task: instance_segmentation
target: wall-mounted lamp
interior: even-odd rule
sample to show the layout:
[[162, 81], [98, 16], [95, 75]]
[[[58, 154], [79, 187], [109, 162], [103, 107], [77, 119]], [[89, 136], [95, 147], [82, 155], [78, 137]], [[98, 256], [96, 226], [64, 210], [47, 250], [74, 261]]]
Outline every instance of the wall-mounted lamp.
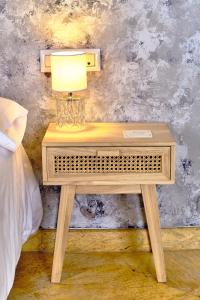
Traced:
[[87, 87], [87, 79], [86, 60], [86, 56], [84, 52], [77, 52], [55, 52], [51, 54], [51, 63], [52, 85], [52, 89], [56, 91], [65, 92], [69, 92], [69, 93], [86, 89]]
[[81, 91], [87, 88], [87, 70], [95, 71], [100, 70], [100, 49], [82, 49], [72, 50], [69, 49], [65, 50], [41, 50], [41, 72], [52, 72], [52, 90], [59, 92], [67, 92], [68, 94], [67, 98], [63, 100], [61, 99], [57, 99], [57, 121], [60, 126], [65, 124], [80, 125], [84, 124], [85, 120], [85, 105], [84, 100], [73, 96], [73, 92]]

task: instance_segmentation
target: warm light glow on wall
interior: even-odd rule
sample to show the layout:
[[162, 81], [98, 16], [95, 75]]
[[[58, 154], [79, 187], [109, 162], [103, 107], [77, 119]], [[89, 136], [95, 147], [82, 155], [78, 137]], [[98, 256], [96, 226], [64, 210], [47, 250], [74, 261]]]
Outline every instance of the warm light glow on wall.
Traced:
[[83, 90], [87, 88], [87, 76], [86, 61], [86, 57], [85, 53], [81, 52], [77, 52], [55, 52], [51, 54], [51, 62], [52, 84], [52, 89], [56, 91], [63, 92], [71, 92]]

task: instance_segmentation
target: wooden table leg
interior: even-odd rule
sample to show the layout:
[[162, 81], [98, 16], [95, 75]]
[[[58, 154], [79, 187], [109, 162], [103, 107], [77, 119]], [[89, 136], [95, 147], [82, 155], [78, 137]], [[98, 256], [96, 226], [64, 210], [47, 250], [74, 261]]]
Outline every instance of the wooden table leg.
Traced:
[[65, 254], [66, 244], [71, 217], [74, 202], [75, 192], [75, 186], [73, 186], [65, 185], [61, 187], [61, 192], [59, 208], [56, 237], [54, 253], [53, 264], [51, 280], [52, 283], [59, 283], [61, 279], [63, 264]]
[[154, 260], [157, 278], [158, 282], [166, 282], [166, 276], [165, 267], [164, 254], [162, 246], [161, 234], [160, 225], [159, 210], [158, 206], [157, 197], [156, 186], [154, 185], [141, 185], [142, 194], [143, 198], [146, 216], [148, 227], [150, 238], [151, 244]]

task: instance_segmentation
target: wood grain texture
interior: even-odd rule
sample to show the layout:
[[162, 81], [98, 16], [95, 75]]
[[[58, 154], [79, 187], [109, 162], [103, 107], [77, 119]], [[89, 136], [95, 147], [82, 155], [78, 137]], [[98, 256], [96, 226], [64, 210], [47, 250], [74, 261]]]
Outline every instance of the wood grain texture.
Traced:
[[176, 167], [176, 145], [172, 145], [171, 148], [171, 179], [172, 183], [175, 183], [175, 179]]
[[[85, 127], [81, 129], [72, 129], [68, 127], [63, 127], [61, 128], [54, 123], [50, 124], [43, 140], [43, 145], [46, 146], [100, 146], [98, 145], [105, 146], [145, 146], [166, 146], [175, 145], [175, 141], [170, 132], [168, 126], [164, 123], [136, 123], [86, 123]], [[123, 133], [124, 130], [151, 130], [153, 137], [151, 138], [124, 138]]]
[[[106, 229], [70, 229], [68, 238], [66, 251], [70, 253], [73, 252], [98, 252], [102, 251], [109, 252], [122, 252], [145, 251], [149, 251], [151, 250], [148, 233], [147, 229], [112, 229], [114, 230]], [[188, 227], [182, 228], [171, 228], [161, 229], [162, 243], [165, 250], [175, 251], [182, 250], [191, 250], [200, 249], [200, 228]], [[31, 251], [37, 251], [52, 252], [54, 248], [56, 232], [54, 229], [44, 230], [40, 229], [37, 233], [30, 237], [28, 241], [24, 245], [22, 251], [26, 252]]]
[[63, 263], [65, 252], [66, 244], [71, 217], [74, 201], [75, 192], [75, 188], [74, 186], [70, 186], [64, 185], [61, 189], [60, 203], [59, 208], [58, 220], [56, 237], [54, 255], [51, 281], [52, 283], [56, 283], [60, 282], [62, 271]]
[[151, 243], [156, 271], [157, 277], [158, 282], [166, 282], [166, 274], [165, 269], [164, 254], [162, 246], [162, 241], [161, 237], [160, 224], [159, 211], [158, 207], [157, 198], [156, 187], [153, 185], [141, 185], [141, 187], [143, 199], [145, 210], [148, 227], [149, 234]]
[[60, 178], [59, 179], [55, 178], [50, 178], [49, 181], [43, 181], [44, 186], [45, 185], [61, 185], [65, 184], [80, 185], [114, 185], [128, 185], [132, 184], [136, 185], [141, 184], [158, 184], [167, 185], [174, 184], [174, 182], [169, 179], [167, 180], [165, 175], [159, 174], [154, 174], [153, 178], [147, 174], [136, 174], [138, 175], [132, 174], [121, 174], [119, 177], [119, 174], [92, 174], [87, 176], [87, 178], [83, 179], [83, 175], [81, 175], [75, 174], [77, 175], [72, 175]]
[[200, 300], [200, 250], [193, 250], [191, 251], [183, 251], [165, 252], [167, 265], [168, 281], [166, 284], [158, 284], [155, 278], [155, 272], [151, 253], [142, 253], [138, 252], [128, 253], [120, 253], [95, 252], [85, 253], [70, 253], [65, 257], [63, 271], [62, 284], [52, 285], [49, 280], [51, 269], [52, 254], [46, 253], [23, 253], [17, 267], [15, 283], [8, 300], [26, 300], [30, 299], [53, 300], [135, 300]]
[[79, 194], [101, 194], [103, 191], [103, 194], [141, 194], [141, 189], [140, 185], [119, 185], [120, 184], [116, 185], [80, 185], [76, 187], [76, 193]]
[[47, 173], [48, 168], [47, 163], [47, 154], [46, 152], [47, 148], [43, 146], [42, 147], [42, 169], [43, 177], [43, 181], [47, 181], [48, 176]]

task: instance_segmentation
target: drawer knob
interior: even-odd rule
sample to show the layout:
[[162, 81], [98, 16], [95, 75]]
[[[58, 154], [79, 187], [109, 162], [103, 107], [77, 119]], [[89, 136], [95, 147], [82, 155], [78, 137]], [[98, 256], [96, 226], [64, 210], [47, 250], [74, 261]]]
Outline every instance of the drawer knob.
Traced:
[[110, 150], [112, 151], [104, 150], [98, 150], [97, 152], [97, 156], [119, 156], [120, 155], [120, 151], [118, 150]]

